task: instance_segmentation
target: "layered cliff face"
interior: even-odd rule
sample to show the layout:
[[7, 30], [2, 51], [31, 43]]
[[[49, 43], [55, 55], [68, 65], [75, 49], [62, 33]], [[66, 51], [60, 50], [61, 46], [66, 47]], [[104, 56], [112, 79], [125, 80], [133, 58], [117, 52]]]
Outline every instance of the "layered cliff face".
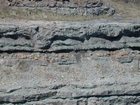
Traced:
[[8, 5], [14, 8], [19, 9], [29, 9], [33, 10], [31, 9], [41, 10], [49, 12], [58, 13], [56, 14], [70, 15], [74, 15], [91, 16], [97, 16], [105, 14], [109, 15], [113, 15], [115, 12], [115, 10], [112, 5], [108, 2], [102, 2], [105, 0], [12, 0], [8, 2], [7, 1], [7, 6]]
[[8, 104], [10, 105], [15, 104], [38, 105], [140, 105], [140, 71], [139, 56], [140, 40], [139, 42], [140, 34], [140, 22], [137, 20], [119, 20], [115, 19], [118, 21], [112, 20], [89, 21], [83, 22], [50, 22], [40, 21], [18, 22], [0, 22], [0, 83], [0, 104]]
[[107, 50], [111, 51], [125, 49], [132, 49], [132, 50], [140, 47], [139, 44], [140, 27], [139, 23], [125, 22], [119, 21], [121, 22], [110, 22], [102, 20], [99, 22], [100, 21], [79, 22], [51, 22], [35, 24], [33, 23], [20, 24], [22, 23], [12, 24], [4, 24], [6, 23], [1, 24], [0, 35], [1, 39], [0, 40], [0, 50], [3, 51], [17, 51], [15, 50], [22, 51], [26, 51], [31, 52], [29, 51], [44, 52], [57, 52], [61, 51], [65, 52], [76, 51], [100, 50]]

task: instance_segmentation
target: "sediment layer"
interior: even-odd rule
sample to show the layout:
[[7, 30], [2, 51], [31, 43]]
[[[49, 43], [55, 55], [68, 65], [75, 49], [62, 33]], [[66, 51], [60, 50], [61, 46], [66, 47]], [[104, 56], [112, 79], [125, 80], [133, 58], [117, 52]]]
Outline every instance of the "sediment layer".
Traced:
[[140, 67], [139, 63], [140, 55], [139, 47], [140, 27], [140, 23], [133, 20], [121, 20], [117, 21], [113, 20], [102, 20], [98, 21], [76, 22], [47, 22], [43, 21], [15, 22], [0, 22], [0, 83], [0, 104], [8, 104], [10, 105], [15, 104], [38, 105], [107, 105], [136, 105], [140, 104], [140, 83], [139, 79], [140, 73]]

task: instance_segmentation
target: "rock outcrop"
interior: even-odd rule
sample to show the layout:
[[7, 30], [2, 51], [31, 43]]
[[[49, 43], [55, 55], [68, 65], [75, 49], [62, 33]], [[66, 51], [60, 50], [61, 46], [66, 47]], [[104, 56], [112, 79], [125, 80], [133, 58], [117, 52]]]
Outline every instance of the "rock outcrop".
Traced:
[[1, 37], [0, 42], [0, 50], [3, 51], [14, 51], [12, 50], [25, 51], [47, 52], [53, 52], [66, 51], [64, 52], [71, 51], [78, 51], [97, 50], [95, 49], [102, 50], [100, 49], [107, 50], [114, 50], [125, 49], [127, 48], [132, 49], [139, 48], [140, 46], [139, 42], [140, 30], [140, 24], [129, 23], [121, 22], [123, 23], [117, 22], [101, 22], [91, 21], [91, 23], [85, 22], [65, 22], [59, 23], [55, 22], [44, 24], [37, 24], [39, 25], [33, 24], [28, 25], [18, 24], [0, 24], [1, 29], [0, 30], [1, 35], [0, 36]]
[[65, 15], [74, 15], [91, 16], [97, 16], [105, 14], [109, 15], [113, 15], [115, 13], [115, 9], [113, 7], [110, 3], [106, 3], [100, 0], [90, 0], [86, 1], [86, 0], [81, 1], [71, 0], [41, 0], [34, 2], [31, 0], [22, 0], [22, 1], [20, 0], [16, 1], [12, 0], [14, 1], [8, 2], [9, 6], [15, 7], [19, 9], [24, 9], [22, 8], [31, 9], [38, 9], [40, 10], [52, 12]]
[[101, 20], [99, 21], [75, 22], [36, 22], [10, 22], [0, 22], [0, 91], [0, 104], [6, 104], [13, 105], [17, 104], [34, 105], [140, 105], [140, 67], [139, 63], [140, 55], [139, 47], [140, 29], [140, 22], [133, 20], [121, 20], [117, 21], [105, 20]]

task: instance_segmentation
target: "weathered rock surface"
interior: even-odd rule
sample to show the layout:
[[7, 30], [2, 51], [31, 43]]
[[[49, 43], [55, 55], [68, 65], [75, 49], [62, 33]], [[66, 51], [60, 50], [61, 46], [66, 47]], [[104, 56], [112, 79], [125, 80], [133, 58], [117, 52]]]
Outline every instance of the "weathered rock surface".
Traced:
[[22, 8], [31, 9], [36, 9], [52, 12], [65, 15], [75, 15], [92, 16], [96, 16], [105, 14], [109, 15], [113, 15], [115, 12], [115, 10], [112, 5], [108, 2], [103, 2], [100, 0], [93, 0], [83, 1], [67, 0], [62, 1], [58, 0], [45, 0], [43, 1], [41, 0], [37, 2], [32, 2], [28, 0], [18, 0], [20, 1], [15, 1], [9, 2], [9, 5], [13, 7], [14, 5], [14, 7], [18, 7], [18, 9]]
[[80, 23], [82, 22], [64, 22], [56, 23], [58, 22], [39, 24], [17, 24], [0, 24], [0, 50], [3, 51], [11, 51], [15, 50], [24, 51], [31, 51], [44, 52], [42, 51], [51, 52], [58, 52], [62, 50], [63, 51], [68, 52], [66, 51], [87, 50], [102, 50], [100, 49], [107, 50], [114, 50], [130, 48], [131, 49], [139, 48], [140, 46], [139, 35], [140, 37], [140, 25], [139, 23], [119, 22], [101, 22], [91, 21], [91, 23], [86, 22]]
[[140, 26], [140, 22], [135, 23], [135, 20], [128, 20], [111, 21], [101, 20], [99, 21], [75, 22], [41, 22], [35, 21], [25, 22], [0, 22], [0, 83], [0, 104], [5, 105], [14, 105], [18, 104], [33, 105], [140, 105], [140, 66], [139, 62], [140, 54], [139, 48]]

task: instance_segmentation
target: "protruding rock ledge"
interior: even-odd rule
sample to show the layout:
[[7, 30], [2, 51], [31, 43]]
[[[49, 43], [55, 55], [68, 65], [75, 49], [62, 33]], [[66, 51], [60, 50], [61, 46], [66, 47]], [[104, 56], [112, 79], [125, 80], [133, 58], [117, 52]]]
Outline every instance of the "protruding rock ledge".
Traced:
[[140, 38], [140, 23], [135, 23], [125, 22], [119, 23], [121, 22], [103, 22], [92, 21], [88, 22], [82, 22], [84, 23], [76, 22], [64, 22], [60, 23], [54, 22], [49, 24], [48, 22], [47, 22], [43, 24], [37, 24], [33, 23], [29, 25], [28, 23], [26, 24], [23, 23], [22, 25], [16, 24], [0, 24], [1, 29], [0, 30], [0, 50], [3, 51], [25, 51], [30, 52], [28, 51], [45, 52], [57, 52], [61, 51], [62, 52], [74, 51], [101, 50], [108, 50], [112, 51], [122, 49], [127, 49], [127, 48], [131, 49], [135, 49], [139, 50], [140, 44], [139, 40]]

